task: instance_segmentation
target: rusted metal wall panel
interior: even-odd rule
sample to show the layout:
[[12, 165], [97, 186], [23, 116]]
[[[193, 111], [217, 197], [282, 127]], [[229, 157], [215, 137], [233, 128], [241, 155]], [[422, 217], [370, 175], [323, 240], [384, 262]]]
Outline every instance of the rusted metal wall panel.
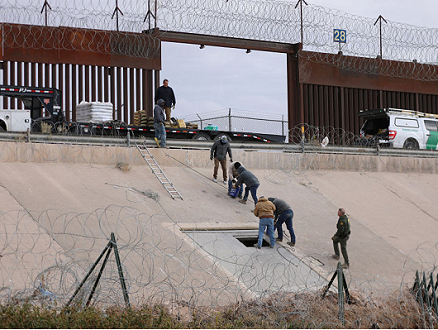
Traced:
[[85, 72], [84, 83], [85, 93], [84, 98], [84, 102], [85, 101], [89, 102], [93, 100], [90, 99], [90, 66], [86, 65], [84, 67]]
[[136, 70], [135, 73], [136, 84], [135, 82], [136, 89], [135, 94], [137, 96], [136, 99], [136, 104], [137, 110], [141, 110], [143, 109], [142, 104], [141, 82], [141, 78], [140, 80], [141, 74], [140, 76], [141, 70]]
[[[341, 55], [342, 60], [345, 64], [340, 64], [337, 60], [340, 55], [332, 54], [322, 54], [304, 51], [300, 51], [299, 61], [300, 71], [300, 83], [304, 83], [320, 85], [337, 86], [353, 88], [379, 90], [384, 90], [397, 92], [418, 93], [437, 95], [438, 93], [436, 81], [429, 81], [427, 75], [420, 79], [413, 78], [411, 79], [397, 77], [397, 70], [402, 70], [412, 72], [412, 77], [422, 76], [416, 73], [428, 71], [424, 69], [422, 64], [418, 64], [403, 62], [403, 65], [399, 65], [401, 62], [385, 60], [375, 60], [379, 67], [386, 74], [380, 74], [379, 71], [373, 72], [363, 72], [356, 66], [360, 66], [360, 58]], [[401, 76], [406, 76], [404, 71]], [[386, 73], [392, 71], [392, 75]], [[318, 60], [323, 57], [325, 60]]]
[[[91, 101], [94, 102], [97, 100], [96, 93], [97, 95], [97, 91], [96, 87], [97, 81], [96, 82], [97, 77], [96, 72], [96, 66], [90, 66], [91, 76]], [[102, 101], [100, 98], [98, 101]]]
[[123, 115], [122, 120], [126, 122], [129, 122], [128, 117], [129, 119], [129, 108], [128, 89], [128, 69], [123, 67], [122, 71], [123, 83], [122, 81], [121, 87], [123, 91], [122, 96], [123, 94], [123, 98], [121, 101], [121, 107], [123, 110]]
[[[69, 118], [68, 116], [66, 117], [71, 119], [69, 120], [76, 121], [76, 105], [78, 104], [77, 93], [77, 80], [75, 79], [71, 79], [71, 105], [69, 108], [68, 112]], [[71, 77], [77, 77], [78, 72], [77, 70], [77, 66], [75, 65], [71, 65]]]
[[[438, 94], [437, 83], [433, 81], [422, 81], [367, 74], [350, 71], [328, 64], [312, 62], [304, 56], [299, 56], [299, 83], [303, 92], [300, 105], [303, 115], [297, 115], [301, 112], [296, 109], [290, 109], [289, 113], [295, 116], [289, 116], [289, 126], [293, 127], [303, 122], [316, 126], [329, 126], [346, 130], [358, 134], [363, 121], [356, 114], [361, 110], [389, 107], [416, 110], [431, 113], [438, 113]], [[296, 78], [289, 74], [288, 80], [290, 85]], [[390, 60], [387, 65], [395, 65]]]
[[[347, 131], [358, 133], [363, 121], [356, 115], [360, 110], [375, 109], [383, 107], [389, 107], [414, 110], [431, 113], [438, 113], [438, 95], [431, 95], [408, 93], [373, 90], [352, 88], [347, 88], [336, 86], [327, 86], [307, 84], [303, 84], [303, 96], [304, 122], [310, 125], [342, 128]], [[296, 125], [301, 124], [301, 122], [291, 120]], [[419, 98], [419, 107], [416, 106], [416, 99]]]
[[135, 71], [132, 67], [129, 70], [129, 114], [130, 122], [128, 123], [133, 124], [134, 122], [134, 112], [137, 111], [135, 103]]
[[64, 111], [65, 118], [69, 121], [71, 120], [71, 102], [73, 91], [73, 89], [76, 93], [76, 90], [72, 88], [71, 79], [71, 66], [69, 65], [59, 64], [59, 67], [60, 71], [64, 72], [65, 80], [61, 78], [58, 82], [58, 88], [62, 91], [67, 91], [62, 93], [64, 105], [63, 107]]
[[[67, 27], [54, 27], [17, 24], [1, 23], [0, 41], [2, 46], [2, 53], [0, 53], [0, 60], [41, 63], [62, 63], [103, 66], [126, 67], [161, 70], [161, 42], [157, 35], [152, 35], [141, 33], [96, 30]], [[30, 37], [32, 42], [28, 43]]]
[[[62, 106], [67, 120], [76, 121], [76, 105], [83, 101], [91, 102], [96, 101], [113, 103], [113, 118], [128, 123], [133, 123], [134, 112], [142, 108], [146, 110], [150, 116], [152, 115], [153, 101], [153, 81], [152, 70], [147, 70], [135, 68], [108, 67], [68, 64], [51, 64], [4, 61], [3, 66], [3, 74], [0, 84], [39, 87], [51, 87], [60, 89], [62, 93]], [[22, 102], [6, 97], [2, 97], [1, 103], [4, 109], [22, 109]]]
[[100, 86], [103, 86], [103, 98], [104, 102], [109, 102], [110, 99], [109, 94], [109, 85], [110, 73], [110, 69], [107, 67], [103, 67], [103, 85]]
[[115, 102], [116, 106], [116, 119], [121, 120], [122, 120], [123, 115], [122, 110], [122, 97], [123, 99], [122, 90], [122, 72], [123, 68], [119, 67], [117, 67], [116, 74], [116, 83], [117, 87], [116, 89], [117, 93], [116, 97], [117, 101]]

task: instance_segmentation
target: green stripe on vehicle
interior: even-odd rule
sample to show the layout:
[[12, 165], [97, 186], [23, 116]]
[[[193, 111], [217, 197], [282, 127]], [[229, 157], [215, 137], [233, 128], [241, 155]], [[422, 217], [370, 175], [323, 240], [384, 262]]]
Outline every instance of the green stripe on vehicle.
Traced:
[[436, 131], [429, 131], [430, 136], [429, 137], [426, 143], [426, 149], [431, 150], [435, 150], [437, 149], [438, 139], [438, 132]]

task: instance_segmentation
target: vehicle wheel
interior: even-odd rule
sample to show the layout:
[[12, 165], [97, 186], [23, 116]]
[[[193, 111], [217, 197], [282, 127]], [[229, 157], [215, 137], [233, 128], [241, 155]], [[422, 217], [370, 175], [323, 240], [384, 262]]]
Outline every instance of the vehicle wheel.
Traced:
[[197, 140], [206, 141], [211, 140], [210, 136], [206, 133], [202, 132], [200, 132], [196, 134], [192, 137], [192, 139]]
[[227, 134], [220, 134], [216, 136], [215, 135], [214, 141], [220, 140], [219, 139], [223, 136], [225, 136], [227, 138], [228, 142], [231, 142], [232, 141], [231, 137]]
[[418, 142], [414, 139], [407, 139], [404, 144], [403, 147], [404, 149], [415, 150], [419, 149], [419, 147]]

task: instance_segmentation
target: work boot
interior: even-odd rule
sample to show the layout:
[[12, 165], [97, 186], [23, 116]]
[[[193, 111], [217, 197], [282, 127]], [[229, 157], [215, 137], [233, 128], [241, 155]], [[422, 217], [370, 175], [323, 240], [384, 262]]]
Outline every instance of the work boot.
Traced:
[[160, 147], [160, 145], [158, 139], [156, 137], [154, 138], [158, 148]]
[[295, 246], [295, 242], [288, 242], [287, 244], [293, 247]]
[[243, 204], [246, 204], [246, 200], [242, 199], [237, 202], [239, 202]]
[[333, 254], [332, 257], [333, 258], [337, 260], [341, 259], [339, 258], [341, 257], [335, 254]]
[[217, 179], [215, 178], [213, 178], [213, 182], [217, 183]]

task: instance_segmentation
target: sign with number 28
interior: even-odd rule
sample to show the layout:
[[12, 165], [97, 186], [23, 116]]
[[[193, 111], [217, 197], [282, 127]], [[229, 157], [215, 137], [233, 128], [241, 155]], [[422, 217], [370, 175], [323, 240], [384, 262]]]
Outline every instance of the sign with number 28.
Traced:
[[334, 42], [346, 43], [346, 30], [336, 29], [334, 29], [334, 33], [333, 38], [334, 36]]

